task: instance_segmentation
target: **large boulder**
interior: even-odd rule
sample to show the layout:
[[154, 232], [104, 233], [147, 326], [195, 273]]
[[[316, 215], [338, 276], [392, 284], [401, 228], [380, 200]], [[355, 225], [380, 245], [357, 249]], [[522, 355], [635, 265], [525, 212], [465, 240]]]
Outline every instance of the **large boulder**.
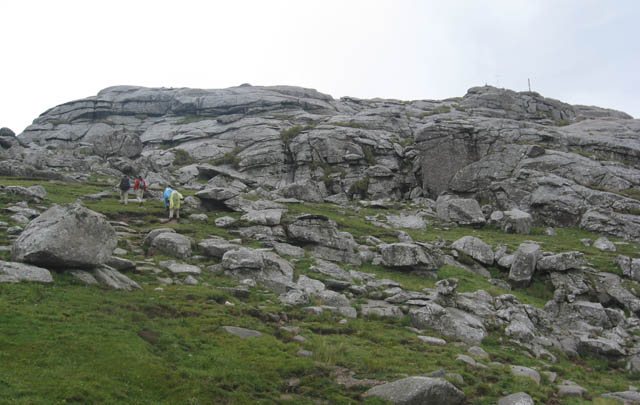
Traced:
[[294, 198], [299, 200], [318, 203], [323, 202], [327, 192], [322, 187], [321, 189], [317, 183], [310, 181], [304, 181], [290, 184], [282, 188], [281, 191], [284, 196], [288, 198]]
[[222, 265], [226, 270], [249, 269], [262, 269], [264, 265], [263, 257], [260, 251], [254, 249], [242, 247], [239, 247], [235, 249], [227, 251], [222, 257]]
[[200, 241], [197, 245], [204, 255], [210, 257], [218, 258], [222, 258], [226, 252], [231, 250], [238, 249], [238, 245], [231, 243], [226, 240], [222, 238], [216, 237], [211, 237], [213, 238], [204, 239]]
[[28, 199], [37, 201], [46, 199], [47, 193], [43, 186], [36, 185], [31, 187], [15, 186], [8, 186], [4, 188], [4, 192], [26, 198]]
[[324, 216], [320, 215], [303, 215], [298, 217], [291, 223], [286, 226], [286, 231], [288, 238], [296, 244], [303, 246], [314, 255], [323, 259], [347, 263], [356, 265], [360, 265], [362, 261], [356, 249], [358, 245], [349, 233], [339, 231], [335, 222]]
[[293, 286], [293, 276], [294, 270], [292, 265], [273, 252], [262, 251], [250, 248], [239, 247], [235, 249], [227, 251], [222, 257], [222, 267], [233, 277], [238, 280], [247, 279], [251, 279], [264, 285], [268, 288], [279, 293], [284, 293]]
[[446, 308], [434, 303], [429, 303], [421, 308], [411, 310], [409, 314], [414, 327], [422, 329], [431, 329], [451, 338], [458, 339], [469, 344], [479, 344], [487, 335], [486, 328], [480, 319], [473, 315], [455, 308], [447, 307]]
[[403, 314], [399, 307], [384, 301], [374, 300], [369, 300], [361, 305], [361, 313], [363, 317], [376, 316], [380, 317], [401, 318]]
[[541, 255], [541, 251], [540, 246], [530, 243], [522, 243], [514, 254], [514, 260], [509, 273], [509, 279], [515, 284], [521, 286], [527, 286], [530, 282], [534, 273], [538, 259]]
[[452, 247], [458, 251], [461, 252], [486, 265], [492, 265], [494, 261], [494, 253], [491, 247], [486, 243], [480, 239], [472, 236], [465, 236], [453, 242]]
[[402, 243], [394, 243], [390, 244], [382, 244], [378, 246], [382, 256], [384, 266], [399, 268], [409, 268], [419, 270], [436, 271], [444, 264], [442, 252], [436, 247], [426, 244]]
[[273, 226], [276, 225], [280, 225], [281, 219], [285, 211], [281, 209], [266, 209], [262, 210], [250, 211], [242, 216], [241, 220], [254, 224]]
[[526, 234], [530, 233], [532, 222], [532, 217], [529, 213], [516, 209], [505, 211], [496, 211], [491, 214], [490, 219], [491, 222], [496, 224], [497, 227], [507, 233]]
[[115, 230], [107, 221], [104, 216], [88, 209], [80, 203], [54, 205], [34, 220], [30, 222], [14, 243], [12, 251], [12, 256], [14, 260], [51, 268], [73, 267], [78, 268], [94, 268], [106, 262], [110, 257], [117, 243], [117, 236]]
[[572, 269], [580, 269], [585, 263], [582, 252], [572, 251], [543, 257], [538, 260], [536, 265], [538, 270], [549, 271], [564, 271]]
[[449, 195], [440, 195], [436, 202], [436, 210], [438, 217], [444, 220], [453, 222], [462, 225], [482, 226], [487, 222], [479, 204], [476, 200], [472, 199], [459, 198]]
[[163, 232], [154, 237], [151, 243], [151, 247], [170, 256], [178, 258], [185, 259], [191, 256], [191, 239], [183, 235], [172, 232]]
[[455, 405], [464, 403], [466, 397], [464, 393], [458, 389], [452, 384], [441, 378], [435, 378], [415, 376], [406, 378], [389, 383], [376, 386], [363, 393], [363, 397], [377, 397], [394, 404], [409, 405], [435, 404], [442, 405]]

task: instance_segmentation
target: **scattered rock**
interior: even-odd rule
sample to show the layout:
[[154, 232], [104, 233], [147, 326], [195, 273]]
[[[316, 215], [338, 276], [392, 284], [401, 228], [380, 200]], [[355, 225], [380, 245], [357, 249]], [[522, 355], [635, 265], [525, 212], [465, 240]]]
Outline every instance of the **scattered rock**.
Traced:
[[132, 271], [136, 269], [136, 264], [130, 260], [114, 256], [113, 256], [105, 263], [109, 266], [119, 271]]
[[520, 392], [503, 397], [498, 401], [498, 405], [534, 405], [534, 402], [532, 398], [528, 393]]
[[486, 220], [478, 202], [473, 199], [458, 198], [450, 195], [440, 195], [436, 202], [436, 210], [438, 217], [446, 221], [450, 221], [462, 225], [481, 226], [485, 224]]
[[468, 349], [468, 352], [473, 356], [487, 359], [489, 358], [489, 354], [480, 347], [476, 346], [473, 346]]
[[632, 391], [621, 391], [623, 392], [606, 393], [601, 395], [603, 398], [607, 398], [614, 399], [620, 401], [625, 405], [630, 404], [640, 404], [640, 392]]
[[378, 246], [382, 255], [383, 264], [389, 267], [412, 268], [418, 270], [434, 271], [439, 269], [443, 264], [443, 256], [440, 250], [431, 245], [423, 244], [401, 243], [395, 243], [391, 244], [383, 244]]
[[427, 303], [424, 307], [417, 309], [413, 309], [409, 311], [413, 326], [422, 329], [431, 329], [445, 336], [455, 339], [461, 340], [469, 344], [478, 344], [487, 336], [487, 332], [482, 321], [475, 316], [455, 308], [444, 308], [437, 304], [433, 303]]
[[427, 336], [418, 335], [417, 338], [422, 341], [428, 344], [442, 346], [446, 345], [447, 343], [444, 339]]
[[476, 260], [486, 265], [492, 265], [494, 261], [494, 253], [491, 247], [480, 239], [472, 236], [464, 236], [454, 242], [451, 246], [452, 248], [464, 253]]
[[513, 375], [519, 376], [528, 378], [539, 384], [541, 379], [540, 374], [535, 370], [527, 367], [521, 366], [514, 366], [513, 364], [510, 368]]
[[23, 281], [31, 282], [52, 283], [54, 281], [49, 271], [43, 268], [27, 264], [12, 262], [0, 261], [0, 283], [17, 283]]
[[229, 227], [235, 223], [237, 222], [237, 220], [231, 217], [227, 216], [223, 216], [216, 219], [214, 222], [217, 227], [225, 228]]
[[541, 255], [541, 250], [538, 245], [529, 243], [522, 243], [514, 254], [514, 260], [509, 273], [509, 280], [513, 281], [516, 285], [523, 286], [527, 286], [530, 282], [533, 276], [536, 266], [538, 260]]
[[164, 232], [156, 236], [152, 239], [151, 246], [152, 247], [163, 253], [176, 258], [185, 259], [191, 256], [191, 239], [181, 234], [170, 232]]
[[410, 215], [402, 214], [400, 215], [387, 215], [387, 220], [390, 225], [395, 228], [401, 228], [418, 230], [422, 230], [426, 229], [426, 223], [422, 217], [415, 215]]
[[184, 263], [168, 262], [161, 262], [160, 265], [164, 266], [173, 274], [201, 274], [201, 269], [197, 266]]
[[377, 397], [395, 404], [404, 404], [408, 405], [427, 404], [452, 405], [462, 404], [466, 398], [463, 392], [459, 390], [453, 385], [442, 378], [415, 377], [406, 378], [389, 383], [376, 386], [370, 389], [363, 394], [363, 398], [372, 397]]
[[608, 238], [604, 237], [599, 237], [593, 244], [593, 246], [602, 251], [616, 252], [616, 247]]
[[582, 252], [572, 251], [553, 255], [541, 257], [536, 263], [536, 269], [544, 271], [565, 271], [571, 269], [580, 269], [585, 263]]
[[231, 326], [221, 326], [227, 332], [242, 339], [250, 338], [255, 337], [261, 337], [263, 334], [260, 332], [253, 330], [239, 327]]
[[571, 381], [565, 380], [558, 387], [558, 396], [562, 398], [567, 397], [582, 398], [584, 394], [589, 391], [584, 388]]
[[388, 303], [384, 301], [372, 300], [367, 300], [369, 301], [361, 306], [361, 312], [363, 317], [367, 317], [372, 315], [382, 317], [402, 318], [403, 314], [402, 311], [396, 306]]
[[141, 287], [134, 281], [123, 275], [114, 269], [109, 267], [105, 265], [99, 267], [92, 270], [92, 274], [97, 281], [101, 282], [114, 289], [130, 291], [135, 288], [136, 289], [141, 289]]

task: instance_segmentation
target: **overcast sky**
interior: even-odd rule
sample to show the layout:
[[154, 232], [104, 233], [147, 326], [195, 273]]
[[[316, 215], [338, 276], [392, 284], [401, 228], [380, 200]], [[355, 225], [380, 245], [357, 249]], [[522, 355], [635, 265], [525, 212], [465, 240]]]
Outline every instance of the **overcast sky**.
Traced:
[[464, 95], [469, 87], [488, 84], [520, 91], [527, 90], [527, 78], [531, 79], [531, 90], [570, 103], [615, 108], [640, 118], [640, 0], [513, 0], [421, 1], [331, 0], [135, 1], [52, 1], [18, 0], [0, 2], [0, 124], [20, 133], [38, 115], [57, 104], [94, 95], [104, 87], [123, 84], [162, 87], [224, 88], [245, 83], [256, 85], [286, 84], [313, 88], [336, 97], [349, 96], [362, 98], [439, 99]]

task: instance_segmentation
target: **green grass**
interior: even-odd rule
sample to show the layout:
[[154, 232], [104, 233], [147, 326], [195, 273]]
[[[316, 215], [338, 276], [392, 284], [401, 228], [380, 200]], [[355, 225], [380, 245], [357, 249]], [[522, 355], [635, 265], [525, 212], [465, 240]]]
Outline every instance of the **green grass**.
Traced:
[[423, 118], [429, 116], [440, 114], [447, 113], [451, 111], [451, 107], [447, 105], [443, 105], [435, 108], [429, 111], [426, 111], [417, 115], [418, 118]]
[[173, 164], [176, 166], [181, 167], [179, 166], [184, 166], [197, 162], [197, 160], [192, 157], [188, 152], [182, 149], [175, 149], [174, 152], [175, 155]]
[[281, 130], [280, 135], [281, 139], [285, 145], [286, 149], [288, 149], [291, 141], [301, 133], [315, 128], [315, 125], [311, 125], [303, 126], [296, 125], [286, 129]]
[[[335, 367], [345, 367], [355, 372], [355, 377], [392, 381], [408, 375], [420, 375], [443, 368], [464, 378], [464, 384], [456, 383], [465, 393], [469, 404], [495, 404], [504, 392], [527, 391], [538, 404], [608, 403], [597, 398], [601, 393], [624, 390], [628, 385], [640, 385], [640, 376], [626, 374], [622, 364], [589, 357], [574, 361], [557, 352], [558, 364], [535, 359], [497, 330], [492, 330], [481, 346], [491, 355], [491, 360], [558, 372], [558, 380], [571, 379], [589, 390], [586, 401], [556, 398], [555, 385], [545, 382], [538, 386], [528, 380], [512, 376], [505, 366], [479, 370], [455, 361], [456, 355], [467, 352], [465, 347], [452, 344], [443, 347], [427, 345], [408, 329], [410, 319], [357, 318], [340, 325], [341, 317], [327, 312], [317, 317], [298, 308], [281, 306], [276, 295], [254, 287], [247, 298], [238, 299], [224, 289], [238, 284], [222, 274], [204, 271], [197, 286], [169, 285], [159, 292], [156, 277], [153, 273], [127, 273], [142, 286], [142, 290], [122, 293], [99, 286], [83, 286], [66, 274], [54, 274], [55, 284], [0, 284], [0, 403], [20, 404], [51, 403], [199, 404], [228, 403], [276, 403], [309, 404], [320, 402], [342, 404], [381, 403], [375, 399], [361, 400], [365, 386], [346, 388], [337, 384]], [[618, 253], [639, 257], [637, 244], [619, 245], [615, 254], [582, 245], [580, 238], [596, 239], [598, 235], [577, 229], [556, 229], [557, 237], [547, 237], [541, 228], [534, 228], [531, 235], [509, 235], [491, 228], [444, 227], [435, 221], [424, 231], [408, 230], [415, 241], [429, 242], [441, 238], [450, 243], [466, 234], [478, 237], [491, 245], [506, 244], [512, 251], [525, 240], [539, 240], [544, 250], [555, 252], [578, 250], [599, 270], [619, 272], [613, 261]], [[154, 264], [169, 257], [136, 255], [128, 245], [138, 246], [149, 229], [168, 226], [160, 221], [167, 215], [161, 201], [149, 201], [141, 208], [134, 204], [120, 206], [115, 189], [112, 198], [84, 202], [89, 208], [104, 214], [111, 220], [125, 220], [137, 233], [118, 244], [129, 251], [128, 259], [139, 261], [151, 258]], [[398, 241], [393, 231], [372, 225], [364, 216], [395, 214], [408, 207], [399, 204], [388, 210], [306, 203], [288, 205], [287, 221], [303, 213], [322, 214], [337, 222], [339, 230], [350, 232], [361, 244], [369, 234], [388, 242]], [[446, 265], [438, 271], [439, 279], [455, 277], [459, 280], [459, 292], [472, 292], [482, 288], [494, 296], [514, 293], [521, 302], [541, 308], [552, 295], [548, 280], [538, 276], [527, 289], [503, 290], [489, 283], [483, 277]], [[2, 185], [44, 185], [49, 197], [42, 205], [71, 202], [83, 195], [114, 189], [110, 184], [97, 181], [87, 184], [52, 182], [32, 179], [0, 178]], [[239, 219], [241, 213], [210, 212], [208, 223], [183, 221], [171, 227], [197, 241], [213, 235], [236, 239], [233, 229], [221, 229], [212, 225], [215, 218], [228, 215]], [[435, 280], [381, 266], [367, 265], [343, 267], [368, 272], [399, 282], [407, 289], [434, 288]], [[262, 338], [242, 340], [225, 333], [223, 325], [246, 327], [264, 333]], [[286, 324], [300, 327], [306, 342], [300, 343], [278, 328], [286, 322], [274, 320], [273, 314], [289, 319]], [[324, 278], [308, 270], [314, 260], [308, 256], [295, 262], [295, 273], [320, 279]], [[20, 197], [0, 195], [3, 206], [19, 201]], [[505, 278], [507, 273], [490, 266], [492, 277]], [[190, 263], [206, 266], [219, 261], [191, 259]], [[313, 352], [310, 358], [296, 355], [301, 348]], [[0, 234], [0, 244], [10, 244], [5, 232]], [[8, 222], [8, 212], [0, 212], [0, 220]], [[260, 247], [256, 241], [245, 241], [245, 246]], [[8, 260], [8, 252], [1, 252], [0, 257]], [[297, 384], [289, 385], [294, 377], [299, 379]], [[194, 191], [185, 190], [185, 197]]]
[[358, 128], [366, 128], [366, 125], [356, 122], [332, 122], [331, 125], [339, 126], [343, 127]]
[[238, 155], [244, 148], [237, 146], [230, 151], [226, 153], [221, 157], [216, 159], [210, 160], [207, 162], [215, 166], [222, 165], [231, 165], [234, 169], [238, 169], [241, 159]]

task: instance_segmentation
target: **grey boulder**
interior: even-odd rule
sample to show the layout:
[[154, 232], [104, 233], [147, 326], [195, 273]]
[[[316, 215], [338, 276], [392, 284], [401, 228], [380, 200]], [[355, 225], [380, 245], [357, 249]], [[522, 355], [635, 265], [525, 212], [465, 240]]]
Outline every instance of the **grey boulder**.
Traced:
[[502, 398], [498, 401], [498, 405], [534, 405], [534, 402], [531, 396], [524, 392], [520, 392], [506, 396]]
[[497, 211], [491, 214], [490, 221], [496, 224], [497, 227], [508, 233], [525, 234], [529, 234], [533, 220], [531, 215], [529, 213], [516, 209], [505, 211]]
[[572, 269], [580, 269], [584, 264], [583, 253], [575, 251], [572, 251], [543, 257], [538, 260], [535, 267], [539, 270], [548, 271], [564, 271]]
[[152, 247], [170, 256], [178, 258], [185, 259], [191, 256], [191, 239], [181, 234], [170, 232], [164, 232], [156, 236], [153, 240], [151, 244]]
[[494, 260], [494, 253], [491, 247], [486, 243], [480, 239], [472, 236], [464, 236], [453, 243], [451, 247], [463, 253], [484, 264], [489, 265], [493, 264]]
[[133, 289], [141, 289], [141, 287], [134, 281], [120, 273], [116, 270], [105, 265], [104, 265], [97, 268], [93, 269], [92, 274], [97, 281], [101, 282], [114, 289], [121, 290], [131, 291]]
[[460, 225], [464, 225], [481, 226], [485, 224], [486, 220], [479, 204], [476, 200], [472, 199], [456, 198], [458, 197], [447, 195], [441, 195], [436, 202], [436, 212], [439, 218], [456, 223]]
[[421, 405], [425, 404], [452, 405], [462, 404], [466, 397], [464, 393], [447, 381], [441, 378], [435, 378], [415, 376], [406, 378], [389, 383], [376, 386], [363, 393], [363, 397], [377, 397], [394, 404], [409, 405]]
[[440, 250], [430, 245], [409, 243], [394, 243], [392, 244], [382, 244], [378, 246], [382, 255], [383, 265], [390, 267], [394, 267], [405, 268], [409, 267], [421, 270], [434, 271], [439, 269], [444, 263], [443, 255]]
[[538, 259], [541, 254], [541, 250], [538, 245], [529, 243], [522, 243], [514, 254], [514, 259], [509, 272], [509, 280], [520, 286], [527, 286], [530, 282], [534, 273]]
[[22, 281], [33, 282], [52, 283], [53, 279], [50, 272], [48, 270], [32, 265], [14, 262], [0, 261], [0, 283], [4, 282], [9, 283], [17, 283]]
[[434, 330], [448, 337], [461, 340], [469, 344], [479, 344], [488, 335], [485, 327], [480, 319], [473, 315], [455, 308], [446, 307], [446, 308], [434, 303], [428, 303], [424, 307], [412, 310], [409, 313], [413, 326], [420, 329], [429, 329]]
[[616, 248], [615, 246], [608, 238], [604, 237], [599, 237], [593, 244], [593, 246], [602, 251], [616, 252]]
[[66, 267], [85, 268], [92, 268], [103, 264], [110, 258], [117, 243], [117, 238], [115, 230], [106, 220], [104, 216], [88, 209], [79, 203], [55, 205], [30, 222], [14, 243], [12, 251], [13, 260], [54, 268]]
[[422, 230], [426, 229], [426, 223], [422, 217], [415, 215], [400, 214], [402, 215], [387, 215], [387, 220], [390, 225], [395, 228], [400, 228]]
[[228, 333], [243, 339], [255, 337], [261, 337], [263, 333], [253, 330], [239, 327], [231, 326], [223, 326], [222, 328]]

